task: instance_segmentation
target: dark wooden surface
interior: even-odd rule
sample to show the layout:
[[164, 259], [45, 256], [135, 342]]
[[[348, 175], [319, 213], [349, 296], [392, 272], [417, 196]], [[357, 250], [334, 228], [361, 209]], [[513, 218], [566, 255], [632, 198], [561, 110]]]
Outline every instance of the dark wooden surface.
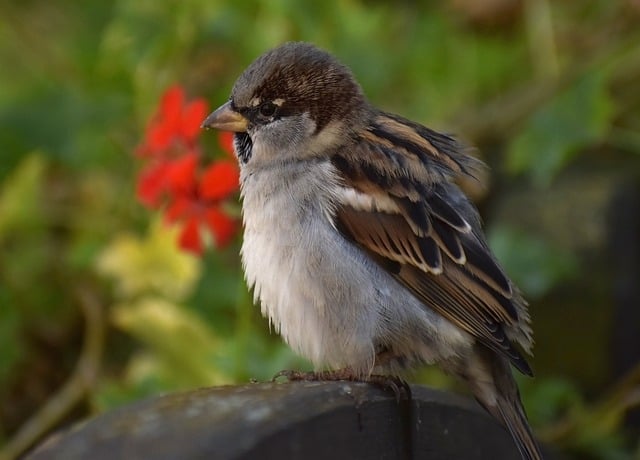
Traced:
[[397, 401], [393, 393], [368, 384], [345, 382], [306, 382], [302, 383], [268, 383], [231, 387], [208, 388], [156, 397], [103, 414], [60, 434], [52, 436], [27, 457], [31, 460], [54, 459], [284, 459], [427, 459], [431, 460], [458, 459], [520, 459], [508, 433], [471, 401], [454, 395], [418, 386], [411, 386], [412, 398]]

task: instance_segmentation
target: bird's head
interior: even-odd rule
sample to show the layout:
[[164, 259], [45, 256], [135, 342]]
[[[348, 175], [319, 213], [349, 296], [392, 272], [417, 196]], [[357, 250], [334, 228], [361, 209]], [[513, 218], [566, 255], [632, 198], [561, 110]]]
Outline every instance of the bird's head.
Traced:
[[331, 150], [331, 146], [343, 142], [366, 121], [367, 103], [360, 87], [349, 70], [328, 53], [306, 43], [287, 43], [258, 57], [243, 73], [235, 83], [229, 100], [205, 119], [203, 127], [236, 132], [235, 147], [241, 162], [257, 161], [267, 163], [312, 157]]

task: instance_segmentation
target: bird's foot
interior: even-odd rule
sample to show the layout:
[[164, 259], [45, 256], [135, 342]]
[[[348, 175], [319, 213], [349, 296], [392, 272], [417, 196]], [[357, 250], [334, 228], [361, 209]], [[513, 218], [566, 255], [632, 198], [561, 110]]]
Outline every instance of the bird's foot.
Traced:
[[305, 371], [283, 370], [277, 373], [271, 380], [275, 382], [278, 378], [283, 377], [290, 381], [363, 381], [349, 368], [345, 368], [343, 369], [328, 371]]
[[399, 377], [387, 375], [370, 375], [366, 381], [377, 386], [386, 391], [390, 390], [393, 392], [398, 403], [403, 399], [411, 400], [411, 387], [406, 381]]
[[369, 383], [374, 385], [386, 391], [391, 390], [394, 394], [398, 402], [404, 398], [411, 400], [411, 389], [409, 384], [401, 378], [395, 376], [381, 375], [376, 375], [362, 376], [357, 374], [350, 368], [344, 368], [342, 369], [327, 371], [303, 371], [283, 370], [279, 372], [273, 377], [272, 382], [276, 382], [278, 378], [283, 377], [290, 381], [345, 381]]

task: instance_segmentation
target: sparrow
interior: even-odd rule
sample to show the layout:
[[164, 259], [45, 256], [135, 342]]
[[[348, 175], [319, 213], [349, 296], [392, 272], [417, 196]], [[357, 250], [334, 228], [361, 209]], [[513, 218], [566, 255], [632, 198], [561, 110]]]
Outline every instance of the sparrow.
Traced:
[[524, 460], [543, 458], [531, 432], [511, 367], [531, 377], [533, 373], [522, 352], [530, 353], [533, 341], [526, 301], [502, 269], [486, 243], [477, 209], [455, 183], [465, 176], [475, 177], [482, 164], [452, 137], [377, 108], [370, 104], [350, 70], [328, 53], [308, 43], [293, 42], [282, 45], [258, 57], [236, 80], [229, 100], [203, 120], [203, 127], [234, 132], [234, 147], [239, 162], [244, 236], [240, 255], [246, 279], [263, 314], [293, 350], [310, 360], [317, 369], [332, 369], [336, 378], [367, 381], [372, 375], [397, 374], [420, 365], [435, 364], [466, 382], [479, 403], [509, 430]]

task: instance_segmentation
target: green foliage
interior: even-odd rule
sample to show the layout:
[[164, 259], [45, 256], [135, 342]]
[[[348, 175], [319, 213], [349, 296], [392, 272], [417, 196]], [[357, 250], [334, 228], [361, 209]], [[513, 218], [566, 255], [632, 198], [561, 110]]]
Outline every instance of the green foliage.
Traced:
[[193, 255], [181, 252], [175, 245], [175, 232], [158, 219], [152, 225], [148, 234], [144, 239], [125, 234], [117, 235], [96, 261], [97, 269], [101, 274], [111, 277], [116, 281], [115, 292], [120, 298], [128, 299], [148, 294], [158, 294], [172, 300], [183, 300], [192, 290], [200, 271], [200, 263]]
[[37, 154], [33, 154], [24, 158], [22, 163], [2, 185], [0, 192], [0, 241], [11, 233], [15, 232], [27, 231], [40, 228], [43, 211], [40, 207], [39, 197], [44, 176], [45, 165], [42, 156]]
[[[0, 350], [3, 350], [0, 356], [0, 380], [5, 381], [9, 378], [9, 373], [14, 367], [23, 357], [23, 353], [20, 346], [21, 340], [19, 328], [21, 316], [18, 310], [6, 308], [0, 309]], [[8, 305], [9, 299], [6, 290], [0, 291], [0, 305]]]
[[507, 161], [507, 165], [511, 173], [529, 173], [538, 185], [548, 185], [559, 171], [563, 168], [585, 148], [603, 141], [611, 125], [613, 110], [613, 105], [607, 90], [608, 79], [605, 72], [600, 71], [584, 75], [573, 85], [561, 93], [548, 104], [542, 107], [532, 115], [521, 132], [514, 138]]
[[527, 294], [532, 299], [540, 298], [555, 286], [577, 274], [578, 270], [576, 258], [569, 252], [561, 248], [553, 247], [542, 239], [524, 234], [503, 226], [499, 226], [489, 231], [489, 243], [496, 256], [502, 263], [505, 269], [513, 279]]
[[579, 409], [584, 411], [584, 402], [581, 397], [578, 389], [576, 385], [564, 379], [556, 378], [549, 378], [544, 381], [534, 385], [527, 381], [523, 381], [520, 385], [526, 388], [524, 403], [528, 410], [528, 415], [531, 421], [534, 425], [541, 426], [552, 423], [568, 411]]
[[[39, 200], [45, 165], [42, 157], [36, 154], [32, 154], [24, 159], [21, 165], [6, 179], [0, 191], [0, 246], [7, 246], [13, 235], [21, 235], [23, 238], [32, 234], [35, 238], [29, 238], [30, 241], [41, 238], [40, 232], [43, 215]], [[5, 307], [0, 309], [0, 368], [0, 381], [7, 378], [9, 372], [23, 355], [19, 330], [23, 314], [20, 310]], [[24, 278], [24, 268], [29, 271], [33, 259], [25, 261], [22, 257], [28, 254], [33, 255], [35, 251], [20, 251], [21, 260], [26, 263], [26, 267], [18, 262], [9, 267], [4, 267], [3, 274], [6, 281], [15, 283], [13, 289], [6, 285], [0, 286], [0, 306], [10, 304], [14, 299], [13, 297], [19, 289], [16, 285]], [[26, 249], [23, 245], [20, 249]]]
[[[0, 439], [10, 437], [71, 371], [79, 353], [83, 323], [81, 289], [90, 289], [106, 312], [108, 334], [101, 378], [85, 398], [99, 411], [151, 395], [179, 388], [267, 379], [282, 368], [310, 368], [273, 334], [246, 290], [238, 258], [239, 241], [197, 259], [176, 249], [174, 232], [135, 202], [135, 178], [139, 164], [133, 154], [164, 89], [177, 82], [192, 96], [204, 96], [214, 106], [225, 100], [238, 73], [261, 52], [285, 40], [307, 40], [332, 51], [352, 68], [372, 102], [436, 128], [456, 132], [455, 120], [470, 120], [459, 134], [503, 147], [504, 154], [490, 159], [497, 175], [504, 169], [521, 187], [550, 185], [567, 169], [603, 146], [624, 145], [623, 152], [640, 152], [637, 50], [640, 39], [635, 2], [507, 2], [522, 6], [503, 10], [487, 4], [481, 16], [472, 0], [397, 3], [329, 0], [323, 2], [190, 0], [186, 1], [2, 2], [0, 32], [0, 223], [0, 407], [30, 408], [12, 419], [0, 409]], [[623, 458], [622, 414], [631, 406], [611, 403], [612, 412], [600, 412], [584, 398], [581, 382], [543, 377], [523, 384], [523, 394], [535, 425], [560, 447], [593, 451], [596, 458]], [[565, 281], [590, 275], [567, 248], [553, 246], [544, 236], [515, 232], [506, 221], [490, 222], [492, 248], [529, 299], [543, 300]], [[15, 390], [41, 381], [54, 382], [33, 401]], [[418, 374], [421, 381], [450, 387], [451, 381], [428, 369]], [[220, 154], [213, 136], [204, 136], [210, 158]], [[53, 361], [57, 372], [40, 376], [38, 369]], [[568, 417], [574, 429], [565, 432], [556, 428]], [[544, 24], [533, 3], [549, 10]], [[597, 413], [606, 423], [592, 423]], [[504, 177], [491, 182], [503, 188]], [[559, 332], [557, 347], [566, 346]], [[536, 329], [556, 326], [536, 323]]]

